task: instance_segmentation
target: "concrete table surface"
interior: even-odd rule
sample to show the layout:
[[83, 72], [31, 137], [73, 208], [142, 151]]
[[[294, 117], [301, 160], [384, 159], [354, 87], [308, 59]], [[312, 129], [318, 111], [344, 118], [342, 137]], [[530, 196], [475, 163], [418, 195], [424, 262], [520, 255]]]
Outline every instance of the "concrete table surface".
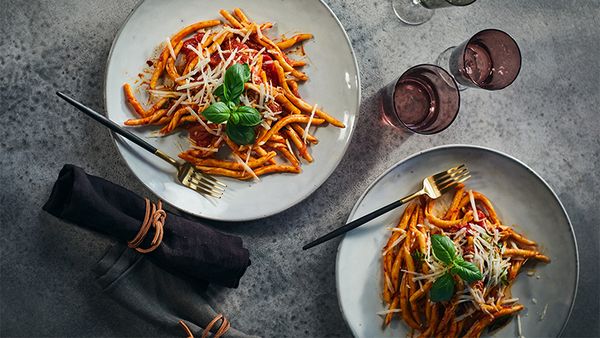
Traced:
[[[238, 329], [268, 337], [300, 337], [351, 336], [338, 307], [334, 281], [335, 255], [339, 239], [302, 253], [301, 244], [345, 220], [357, 198], [374, 178], [396, 162], [417, 151], [444, 144], [467, 143], [492, 147], [521, 159], [545, 178], [558, 194], [572, 219], [579, 247], [581, 269], [576, 303], [564, 336], [599, 336], [599, 258], [600, 120], [600, 2], [593, 0], [481, 0], [465, 8], [438, 10], [431, 22], [415, 27], [404, 26], [394, 17], [389, 0], [327, 0], [350, 36], [361, 69], [362, 105], [356, 130], [346, 156], [331, 177], [309, 198], [279, 215], [243, 224], [212, 223], [215, 227], [242, 236], [251, 253], [252, 264], [237, 290], [211, 288], [211, 296]], [[0, 6], [0, 73], [2, 77], [0, 125], [0, 254], [0, 336], [151, 336], [166, 335], [100, 293], [89, 271], [111, 241], [105, 237], [60, 222], [40, 210], [62, 165], [69, 162], [144, 195], [151, 195], [126, 168], [106, 130], [75, 112], [53, 94], [58, 89], [67, 91], [95, 108], [103, 109], [102, 85], [108, 51], [116, 32], [137, 1], [1, 1]], [[484, 28], [498, 28], [509, 32], [521, 46], [524, 64], [518, 80], [506, 90], [494, 92], [473, 89], [462, 93], [462, 107], [458, 118], [448, 130], [436, 136], [406, 136], [380, 123], [377, 105], [377, 91], [413, 64], [432, 62], [439, 53]]]

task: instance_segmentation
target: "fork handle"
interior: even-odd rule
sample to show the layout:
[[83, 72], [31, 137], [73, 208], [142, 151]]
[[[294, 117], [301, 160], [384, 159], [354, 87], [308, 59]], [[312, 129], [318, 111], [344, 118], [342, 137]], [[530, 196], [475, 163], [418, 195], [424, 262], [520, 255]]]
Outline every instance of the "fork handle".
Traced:
[[376, 210], [353, 221], [332, 231], [325, 235], [303, 246], [302, 249], [306, 250], [341, 235], [362, 225], [394, 209], [404, 204], [418, 196], [423, 194], [422, 190], [398, 200]]
[[177, 162], [173, 159], [145, 141], [136, 135], [121, 127], [114, 122], [83, 104], [59, 91], [57, 91], [56, 94], [79, 110], [98, 122], [107, 127], [112, 131], [122, 136], [155, 155], [175, 166], [177, 166]]

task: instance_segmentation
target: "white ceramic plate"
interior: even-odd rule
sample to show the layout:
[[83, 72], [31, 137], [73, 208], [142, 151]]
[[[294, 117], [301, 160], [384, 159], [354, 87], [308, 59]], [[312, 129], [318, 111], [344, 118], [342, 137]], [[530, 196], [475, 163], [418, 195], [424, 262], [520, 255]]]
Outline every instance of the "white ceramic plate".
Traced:
[[[418, 189], [423, 178], [464, 162], [472, 173], [473, 178], [466, 182], [468, 187], [481, 192], [489, 197], [505, 224], [519, 224], [518, 229], [528, 237], [540, 243], [543, 251], [552, 258], [549, 265], [538, 264], [532, 277], [522, 272], [513, 286], [513, 296], [518, 297], [526, 309], [521, 312], [522, 334], [526, 337], [555, 337], [559, 335], [568, 320], [576, 293], [578, 278], [578, 255], [574, 234], [567, 214], [556, 195], [542, 178], [520, 161], [505, 154], [486, 148], [463, 145], [451, 145], [431, 149], [414, 155], [396, 164], [377, 179], [360, 198], [349, 217], [350, 221]], [[341, 310], [354, 335], [358, 337], [406, 337], [408, 329], [400, 319], [395, 319], [389, 328], [382, 329], [382, 319], [376, 313], [385, 309], [381, 300], [381, 249], [389, 234], [384, 228], [398, 221], [403, 207], [376, 219], [346, 234], [338, 249], [336, 272], [338, 296]], [[517, 333], [516, 320], [512, 320], [508, 325], [493, 334], [498, 337], [515, 337]], [[539, 320], [546, 304], [547, 309], [544, 319]], [[535, 298], [537, 303], [531, 301]]]
[[[282, 211], [303, 200], [319, 187], [332, 173], [342, 158], [350, 141], [360, 103], [360, 87], [357, 63], [346, 33], [335, 16], [325, 4], [318, 0], [255, 0], [251, 1], [229, 0], [218, 1], [202, 0], [145, 0], [133, 11], [114, 40], [108, 63], [105, 82], [105, 106], [110, 119], [120, 124], [134, 116], [125, 102], [122, 86], [125, 82], [132, 84], [150, 56], [155, 55], [155, 49], [169, 36], [185, 26], [197, 21], [220, 18], [219, 9], [242, 8], [250, 18], [258, 22], [273, 21], [276, 25], [271, 34], [283, 34], [290, 35], [297, 32], [308, 32], [314, 34], [314, 39], [305, 43], [309, 64], [304, 70], [311, 79], [300, 86], [300, 93], [308, 102], [317, 104], [346, 125], [345, 130], [333, 127], [319, 128], [315, 134], [321, 141], [311, 149], [315, 161], [311, 164], [303, 164], [301, 174], [276, 174], [263, 177], [260, 182], [254, 183], [222, 178], [229, 187], [221, 200], [208, 199], [178, 184], [174, 177], [174, 169], [161, 160], [119, 137], [116, 138], [119, 151], [134, 174], [162, 200], [186, 212], [210, 219], [229, 221], [240, 221], [262, 218]], [[181, 151], [177, 143], [177, 139], [187, 149], [187, 141], [178, 134], [164, 138], [146, 138], [150, 143], [174, 157]], [[153, 128], [130, 129], [139, 135], [147, 137]]]

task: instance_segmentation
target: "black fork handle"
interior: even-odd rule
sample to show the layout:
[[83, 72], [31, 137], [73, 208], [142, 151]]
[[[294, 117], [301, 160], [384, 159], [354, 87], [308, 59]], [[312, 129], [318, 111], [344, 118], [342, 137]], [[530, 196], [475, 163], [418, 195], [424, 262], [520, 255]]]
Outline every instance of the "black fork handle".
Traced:
[[391, 203], [368, 214], [357, 219], [343, 226], [338, 228], [323, 236], [305, 245], [302, 249], [306, 250], [343, 234], [364, 224], [404, 204], [407, 200], [402, 199]]
[[139, 137], [132, 133], [119, 126], [119, 125], [102, 115], [88, 107], [72, 98], [59, 91], [55, 92], [59, 97], [63, 99], [75, 107], [79, 110], [98, 122], [107, 127], [112, 131], [124, 137], [153, 154], [157, 154], [158, 149], [143, 140]]

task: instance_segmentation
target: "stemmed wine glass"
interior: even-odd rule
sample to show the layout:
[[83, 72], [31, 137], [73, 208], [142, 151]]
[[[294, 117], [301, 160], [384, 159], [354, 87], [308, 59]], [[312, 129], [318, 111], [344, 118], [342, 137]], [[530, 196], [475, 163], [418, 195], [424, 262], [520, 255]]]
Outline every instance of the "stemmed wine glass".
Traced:
[[382, 117], [385, 122], [395, 127], [421, 134], [435, 134], [447, 128], [454, 120], [458, 114], [460, 103], [460, 97], [456, 82], [448, 72], [436, 65], [424, 64], [412, 67], [402, 74], [399, 78], [383, 88], [382, 99]]
[[440, 8], [454, 6], [466, 6], [471, 4], [477, 0], [392, 0], [392, 5], [394, 12], [399, 19], [405, 23], [411, 25], [419, 25], [428, 21], [433, 16], [435, 8]]
[[460, 91], [469, 87], [475, 87], [490, 90], [499, 90], [505, 88], [514, 82], [520, 71], [521, 65], [521, 54], [518, 46], [514, 39], [505, 32], [495, 29], [487, 29], [477, 33], [472, 37], [458, 46], [449, 48], [442, 52], [436, 61], [437, 65], [448, 69], [458, 83]]

